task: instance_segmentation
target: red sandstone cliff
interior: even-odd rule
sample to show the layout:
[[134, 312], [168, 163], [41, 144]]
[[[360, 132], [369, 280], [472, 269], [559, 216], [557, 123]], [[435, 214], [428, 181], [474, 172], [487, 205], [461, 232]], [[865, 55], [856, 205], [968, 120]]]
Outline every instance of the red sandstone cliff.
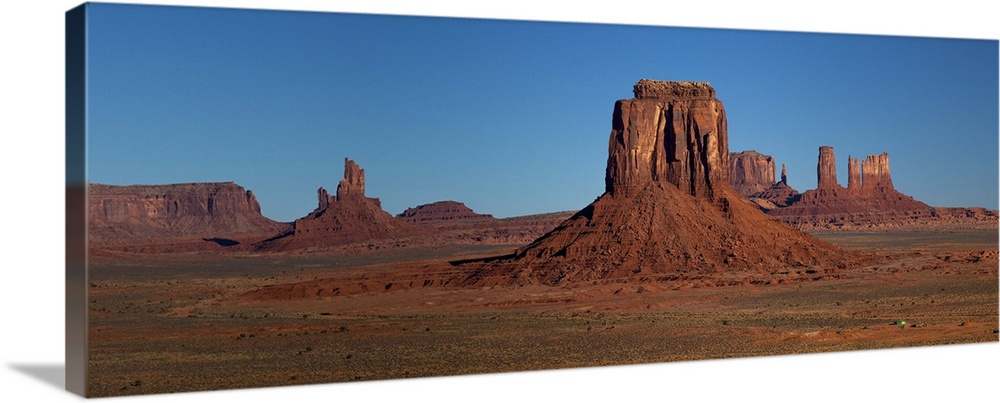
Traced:
[[657, 281], [702, 276], [745, 280], [757, 273], [762, 278], [773, 278], [771, 271], [780, 268], [818, 266], [830, 271], [845, 263], [849, 256], [835, 247], [771, 219], [732, 190], [728, 183], [729, 165], [728, 138], [724, 108], [708, 83], [665, 82], [642, 80], [634, 86], [635, 98], [615, 103], [606, 176], [606, 191], [598, 199], [552, 231], [516, 253], [515, 258], [490, 262], [475, 270], [464, 282], [472, 284], [564, 284], [575, 281]]
[[730, 153], [730, 172], [729, 183], [735, 191], [758, 205], [763, 211], [786, 206], [798, 199], [799, 193], [787, 184], [787, 171], [782, 163], [781, 180], [775, 183], [775, 162], [772, 156], [761, 154], [752, 150]]
[[606, 177], [606, 193], [624, 196], [630, 195], [652, 183], [670, 183], [684, 192], [711, 200], [715, 198], [719, 187], [728, 187], [727, 181], [729, 168], [727, 128], [724, 107], [715, 97], [715, 90], [706, 83], [684, 82], [658, 82], [643, 79], [634, 88], [635, 98], [616, 102], [613, 116]]
[[772, 187], [775, 183], [775, 162], [773, 157], [761, 154], [753, 150], [730, 153], [730, 164], [729, 183], [736, 192], [747, 197], [764, 191]]

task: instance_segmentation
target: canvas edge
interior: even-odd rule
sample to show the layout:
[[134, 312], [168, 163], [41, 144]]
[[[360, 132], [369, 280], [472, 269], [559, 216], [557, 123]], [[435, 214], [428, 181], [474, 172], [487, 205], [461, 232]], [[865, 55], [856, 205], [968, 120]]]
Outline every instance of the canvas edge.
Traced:
[[65, 12], [65, 96], [65, 121], [66, 161], [65, 184], [66, 241], [65, 350], [66, 359], [65, 376], [65, 390], [86, 397], [88, 352], [87, 345], [87, 218], [86, 195], [87, 191], [86, 170], [86, 19], [87, 3]]

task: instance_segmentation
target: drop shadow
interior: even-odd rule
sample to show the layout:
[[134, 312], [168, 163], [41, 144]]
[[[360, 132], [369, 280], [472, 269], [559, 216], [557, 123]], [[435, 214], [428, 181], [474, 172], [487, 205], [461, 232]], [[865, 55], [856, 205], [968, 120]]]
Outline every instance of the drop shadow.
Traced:
[[64, 364], [9, 364], [10, 367], [60, 390], [65, 390], [65, 376], [66, 368]]

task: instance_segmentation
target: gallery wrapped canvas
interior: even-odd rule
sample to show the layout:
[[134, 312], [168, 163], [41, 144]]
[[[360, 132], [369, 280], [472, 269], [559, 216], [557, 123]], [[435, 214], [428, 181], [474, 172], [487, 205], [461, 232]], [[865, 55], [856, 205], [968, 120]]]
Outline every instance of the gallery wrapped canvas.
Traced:
[[332, 13], [88, 3], [67, 12], [67, 389], [95, 397], [542, 370], [997, 341], [997, 41]]

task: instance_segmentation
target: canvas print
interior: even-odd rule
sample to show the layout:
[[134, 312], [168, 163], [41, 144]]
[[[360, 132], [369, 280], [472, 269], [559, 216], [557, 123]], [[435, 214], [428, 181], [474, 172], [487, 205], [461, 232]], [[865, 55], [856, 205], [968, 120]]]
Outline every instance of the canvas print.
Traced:
[[67, 215], [67, 387], [93, 397], [439, 376], [998, 341], [998, 41], [948, 39], [87, 3], [67, 13], [67, 145]]

